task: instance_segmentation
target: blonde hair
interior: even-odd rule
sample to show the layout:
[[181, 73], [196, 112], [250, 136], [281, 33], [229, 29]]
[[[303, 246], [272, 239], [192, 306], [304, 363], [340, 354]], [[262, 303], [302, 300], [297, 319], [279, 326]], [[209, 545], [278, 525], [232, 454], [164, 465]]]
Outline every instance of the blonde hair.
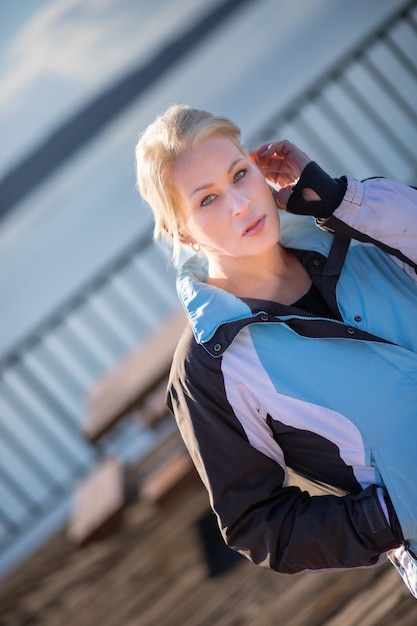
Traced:
[[225, 117], [217, 116], [207, 111], [184, 105], [171, 105], [166, 112], [149, 125], [140, 137], [136, 147], [137, 181], [138, 188], [143, 198], [150, 206], [154, 215], [154, 239], [163, 238], [173, 247], [173, 258], [177, 261], [181, 245], [183, 220], [170, 173], [177, 159], [204, 140], [216, 133], [230, 138], [244, 155], [245, 153], [240, 141], [241, 130], [232, 121]]

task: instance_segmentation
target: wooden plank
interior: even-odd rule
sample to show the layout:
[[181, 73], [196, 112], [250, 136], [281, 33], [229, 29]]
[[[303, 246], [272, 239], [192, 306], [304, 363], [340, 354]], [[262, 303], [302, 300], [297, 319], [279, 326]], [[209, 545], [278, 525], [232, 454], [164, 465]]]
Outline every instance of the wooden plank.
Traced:
[[74, 496], [73, 508], [68, 529], [68, 536], [71, 541], [80, 546], [84, 546], [95, 539], [105, 536], [114, 529], [120, 519], [124, 504], [124, 469], [116, 458], [108, 457], [86, 478], [77, 486]]
[[168, 380], [168, 376], [166, 376], [150, 393], [146, 395], [139, 408], [132, 414], [133, 418], [139, 421], [143, 425], [150, 428], [154, 427], [156, 424], [169, 414], [166, 404], [166, 392]]
[[136, 350], [122, 361], [118, 367], [100, 379], [87, 396], [86, 405], [86, 418], [83, 425], [83, 433], [93, 442], [97, 441], [101, 436], [112, 428], [114, 424], [130, 411], [135, 409], [145, 398], [168, 374], [176, 346], [185, 326], [185, 315], [182, 310], [170, 318], [157, 333], [153, 334], [149, 339]]
[[372, 593], [366, 588], [351, 594], [351, 598], [330, 622], [331, 626], [355, 626], [359, 624], [365, 626], [373, 626], [382, 623], [385, 616], [391, 612], [401, 602], [404, 597], [411, 596], [406, 587], [402, 582], [399, 573], [390, 565], [381, 570], [381, 575], [377, 580], [377, 584], [374, 585]]
[[145, 478], [139, 488], [139, 494], [140, 498], [154, 504], [161, 505], [165, 504], [172, 496], [191, 482], [198, 479], [198, 475], [195, 469], [190, 457], [187, 452], [179, 452], [173, 455], [153, 472]]

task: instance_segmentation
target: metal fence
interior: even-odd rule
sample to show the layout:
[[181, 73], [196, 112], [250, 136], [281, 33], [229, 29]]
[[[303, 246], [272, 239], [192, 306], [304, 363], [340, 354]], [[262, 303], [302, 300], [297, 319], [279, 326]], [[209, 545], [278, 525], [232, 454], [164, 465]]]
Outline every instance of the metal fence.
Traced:
[[360, 179], [371, 176], [386, 176], [414, 186], [417, 182], [417, 2], [411, 2], [336, 63], [309, 88], [265, 124], [249, 141], [251, 148], [278, 137], [286, 138], [300, 146], [327, 170], [335, 175], [348, 174]]
[[80, 425], [84, 415], [84, 395], [98, 377], [162, 324], [164, 319], [179, 306], [174, 285], [174, 271], [162, 250], [153, 245], [152, 234], [148, 231], [66, 302], [49, 318], [1, 360], [0, 366], [0, 554], [3, 558], [22, 537], [52, 512], [62, 500], [67, 500], [75, 483], [91, 469], [103, 455], [116, 454], [126, 462], [137, 458], [154, 444], [152, 434], [143, 432], [138, 421], [127, 419], [97, 446], [92, 446], [82, 435]]
[[[68, 498], [75, 483], [91, 469], [101, 456], [110, 450], [128, 462], [154, 446], [156, 441], [136, 423], [127, 421], [117, 427], [104, 447], [92, 446], [82, 437], [80, 429], [85, 394], [100, 374], [114, 365], [125, 354], [161, 325], [166, 317], [178, 307], [174, 284], [174, 272], [162, 250], [152, 245], [151, 234], [147, 233], [110, 264], [0, 361], [0, 563], [15, 544], [48, 516], [58, 503]], [[277, 137], [285, 137], [297, 143], [326, 169], [336, 175], [347, 173], [359, 178], [376, 175], [389, 176], [410, 184], [417, 184], [417, 4], [414, 0], [336, 64], [309, 88], [259, 130], [249, 143], [254, 146]]]

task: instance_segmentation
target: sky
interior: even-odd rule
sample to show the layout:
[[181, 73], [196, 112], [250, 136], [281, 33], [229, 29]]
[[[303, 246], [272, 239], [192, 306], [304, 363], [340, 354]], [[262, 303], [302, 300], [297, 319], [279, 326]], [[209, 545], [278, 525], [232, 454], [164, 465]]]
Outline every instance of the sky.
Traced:
[[118, 73], [146, 59], [175, 28], [186, 28], [188, 22], [204, 9], [214, 5], [208, 0], [153, 0], [149, 2], [142, 0], [19, 0], [19, 2], [3, 2], [0, 6], [0, 135], [2, 142], [0, 157], [0, 178], [22, 157], [29, 148], [35, 145], [75, 109], [87, 102], [97, 90], [114, 80]]

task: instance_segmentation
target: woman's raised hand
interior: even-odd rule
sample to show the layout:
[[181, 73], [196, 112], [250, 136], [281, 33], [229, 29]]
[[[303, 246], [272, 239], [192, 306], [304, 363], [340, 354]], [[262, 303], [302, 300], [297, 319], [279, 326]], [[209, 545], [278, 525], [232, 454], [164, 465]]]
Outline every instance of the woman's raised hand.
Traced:
[[278, 208], [285, 209], [293, 187], [297, 182], [306, 165], [311, 161], [307, 154], [302, 151], [289, 141], [285, 140], [263, 144], [250, 154], [259, 167], [268, 181], [280, 188], [274, 195]]

